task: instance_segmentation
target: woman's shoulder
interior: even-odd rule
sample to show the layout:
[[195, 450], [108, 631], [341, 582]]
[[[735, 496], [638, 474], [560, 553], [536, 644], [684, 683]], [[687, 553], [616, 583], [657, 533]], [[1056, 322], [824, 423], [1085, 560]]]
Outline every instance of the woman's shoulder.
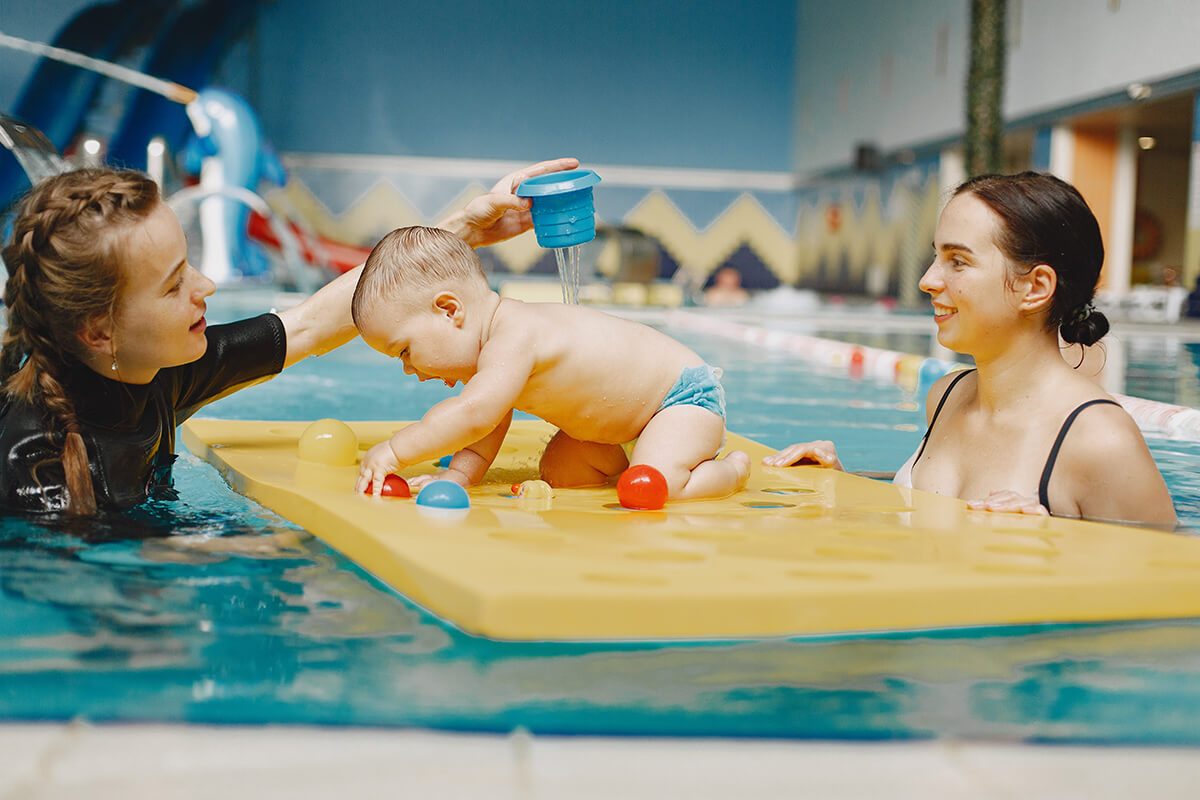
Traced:
[[1133, 418], [1114, 398], [1096, 385], [1075, 387], [1075, 391], [1066, 391], [1058, 398], [1060, 415], [1055, 441], [1060, 443], [1055, 473], [1065, 470], [1085, 481], [1093, 481], [1097, 475], [1108, 471], [1115, 462], [1123, 462], [1125, 470], [1137, 463], [1153, 464], [1145, 439]]
[[1116, 448], [1132, 445], [1145, 446], [1144, 439], [1134, 419], [1115, 399], [1102, 390], [1089, 396], [1084, 396], [1072, 405], [1063, 420], [1064, 428], [1071, 416], [1070, 431], [1073, 445], [1072, 450], [1085, 457], [1112, 452]]
[[283, 371], [286, 358], [286, 335], [280, 318], [271, 312], [254, 318], [212, 326], [206, 331], [207, 345], [205, 353], [195, 361], [160, 371], [160, 382], [167, 396], [168, 403], [185, 418], [199, 406], [216, 399], [227, 391]]
[[1083, 516], [1091, 519], [1128, 521], [1169, 526], [1177, 522], [1169, 490], [1142, 434], [1133, 418], [1110, 397], [1102, 394], [1094, 399], [1109, 402], [1081, 403], [1071, 410], [1079, 412], [1064, 435], [1060, 428], [1061, 451], [1054, 467], [1055, 481], [1066, 480]]
[[[952, 387], [958, 384], [975, 380], [969, 373], [975, 373], [975, 369], [958, 369], [947, 373], [932, 383], [928, 391], [925, 400], [926, 420], [927, 424], [931, 421], [937, 410], [948, 397]], [[959, 386], [955, 391], [963, 388]]]
[[16, 438], [21, 438], [32, 434], [48, 432], [47, 415], [26, 401], [11, 396], [4, 392], [0, 392], [0, 442], [10, 443]]

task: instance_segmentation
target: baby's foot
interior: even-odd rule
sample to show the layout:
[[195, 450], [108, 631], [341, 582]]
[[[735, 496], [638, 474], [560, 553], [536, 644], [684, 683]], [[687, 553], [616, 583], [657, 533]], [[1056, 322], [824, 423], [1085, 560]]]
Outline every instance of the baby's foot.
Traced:
[[748, 455], [741, 451], [732, 451], [725, 456], [722, 460], [734, 467], [737, 479], [735, 491], [743, 488], [747, 482], [750, 474], [751, 463]]

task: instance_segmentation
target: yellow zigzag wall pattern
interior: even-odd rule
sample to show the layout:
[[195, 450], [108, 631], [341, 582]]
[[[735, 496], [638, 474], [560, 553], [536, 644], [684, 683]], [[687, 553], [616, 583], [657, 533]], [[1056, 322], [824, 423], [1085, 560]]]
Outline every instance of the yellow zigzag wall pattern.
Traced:
[[[931, 177], [915, 190], [897, 181], [887, 202], [894, 212], [885, 215], [878, 183], [868, 185], [866, 201], [859, 212], [845, 190], [838, 199], [802, 208], [798, 214], [795, 237], [789, 235], [751, 194], [742, 194], [705, 228], [699, 231], [663, 190], [653, 189], [621, 221], [657, 238], [676, 263], [702, 277], [721, 266], [742, 244], [748, 245], [782, 283], [794, 284], [813, 274], [821, 264], [843, 265], [849, 278], [860, 279], [871, 264], [890, 272], [896, 270], [900, 248], [913, 224], [919, 228], [917, 241], [931, 241], [939, 206], [940, 193], [936, 179]], [[398, 226], [433, 223], [487, 190], [478, 184], [470, 184], [434, 218], [427, 218], [390, 183], [379, 180], [341, 215], [335, 215], [301, 181], [294, 179], [269, 198], [277, 211], [301, 217], [315, 232], [332, 239], [357, 243], [370, 243]], [[532, 234], [523, 235], [490, 250], [512, 273], [524, 273], [543, 256]], [[841, 224], [834, 226], [827, 221], [834, 205]]]

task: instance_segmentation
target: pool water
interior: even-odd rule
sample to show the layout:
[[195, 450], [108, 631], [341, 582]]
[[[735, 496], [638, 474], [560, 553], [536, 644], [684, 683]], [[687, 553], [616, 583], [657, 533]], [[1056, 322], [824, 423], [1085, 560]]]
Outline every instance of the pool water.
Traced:
[[[1166, 403], [1195, 407], [1200, 405], [1200, 328], [1193, 324], [1182, 335], [1177, 332], [1155, 332], [1116, 330], [1103, 339], [1111, 357], [1120, 359], [1124, 366], [1118, 387], [1112, 388], [1119, 393]], [[933, 337], [930, 331], [898, 330], [847, 330], [843, 328], [822, 328], [819, 324], [804, 323], [792, 326], [799, 332], [852, 343], [926, 356], [931, 354]], [[939, 357], [969, 361], [968, 357], [955, 355], [943, 350], [938, 353]], [[864, 320], [861, 328], [868, 328], [871, 324]], [[776, 320], [771, 320], [767, 324], [776, 326]]]
[[[149, 505], [135, 514], [77, 529], [42, 525], [15, 518], [0, 522], [0, 718], [182, 721], [212, 723], [314, 723], [434, 727], [442, 729], [574, 733], [880, 738], [955, 736], [1014, 740], [1200, 744], [1200, 623], [1058, 626], [712, 643], [500, 643], [469, 636], [424, 612], [294, 526], [230, 491], [212, 468], [185, 453], [175, 473], [182, 501]], [[731, 429], [776, 446], [807, 438], [834, 438], [850, 469], [892, 470], [908, 456], [919, 437], [915, 402], [899, 388], [819, 374], [780, 355], [717, 339], [689, 336], [684, 339], [726, 372]], [[335, 353], [302, 363], [276, 379], [211, 405], [204, 414], [230, 418], [413, 418], [451, 390], [404, 376], [398, 365], [355, 342]], [[1200, 523], [1200, 448], [1168, 442], [1151, 443], [1185, 519]]]

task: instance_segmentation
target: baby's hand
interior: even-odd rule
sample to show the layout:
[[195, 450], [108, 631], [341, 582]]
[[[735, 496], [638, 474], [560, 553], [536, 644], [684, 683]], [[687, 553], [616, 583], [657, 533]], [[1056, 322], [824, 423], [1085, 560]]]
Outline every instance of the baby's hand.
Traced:
[[449, 480], [459, 484], [465, 488], [470, 488], [471, 484], [467, 476], [455, 469], [448, 469], [435, 474], [428, 474], [417, 476], [407, 482], [410, 488], [415, 494], [421, 488], [433, 481], [438, 480]]
[[832, 441], [820, 440], [821, 441], [805, 442], [791, 445], [771, 456], [764, 457], [763, 464], [768, 466], [783, 467], [809, 464], [839, 470], [844, 469], [837, 455], [835, 446]]
[[1050, 511], [1040, 504], [1039, 498], [1032, 496], [1024, 496], [1010, 490], [992, 491], [986, 499], [969, 501], [967, 506], [973, 510], [977, 510], [1047, 516]]
[[371, 448], [361, 460], [360, 472], [356, 485], [356, 492], [362, 494], [370, 484], [374, 497], [381, 497], [384, 481], [387, 475], [398, 471], [402, 466], [396, 458], [389, 441], [384, 441]]

